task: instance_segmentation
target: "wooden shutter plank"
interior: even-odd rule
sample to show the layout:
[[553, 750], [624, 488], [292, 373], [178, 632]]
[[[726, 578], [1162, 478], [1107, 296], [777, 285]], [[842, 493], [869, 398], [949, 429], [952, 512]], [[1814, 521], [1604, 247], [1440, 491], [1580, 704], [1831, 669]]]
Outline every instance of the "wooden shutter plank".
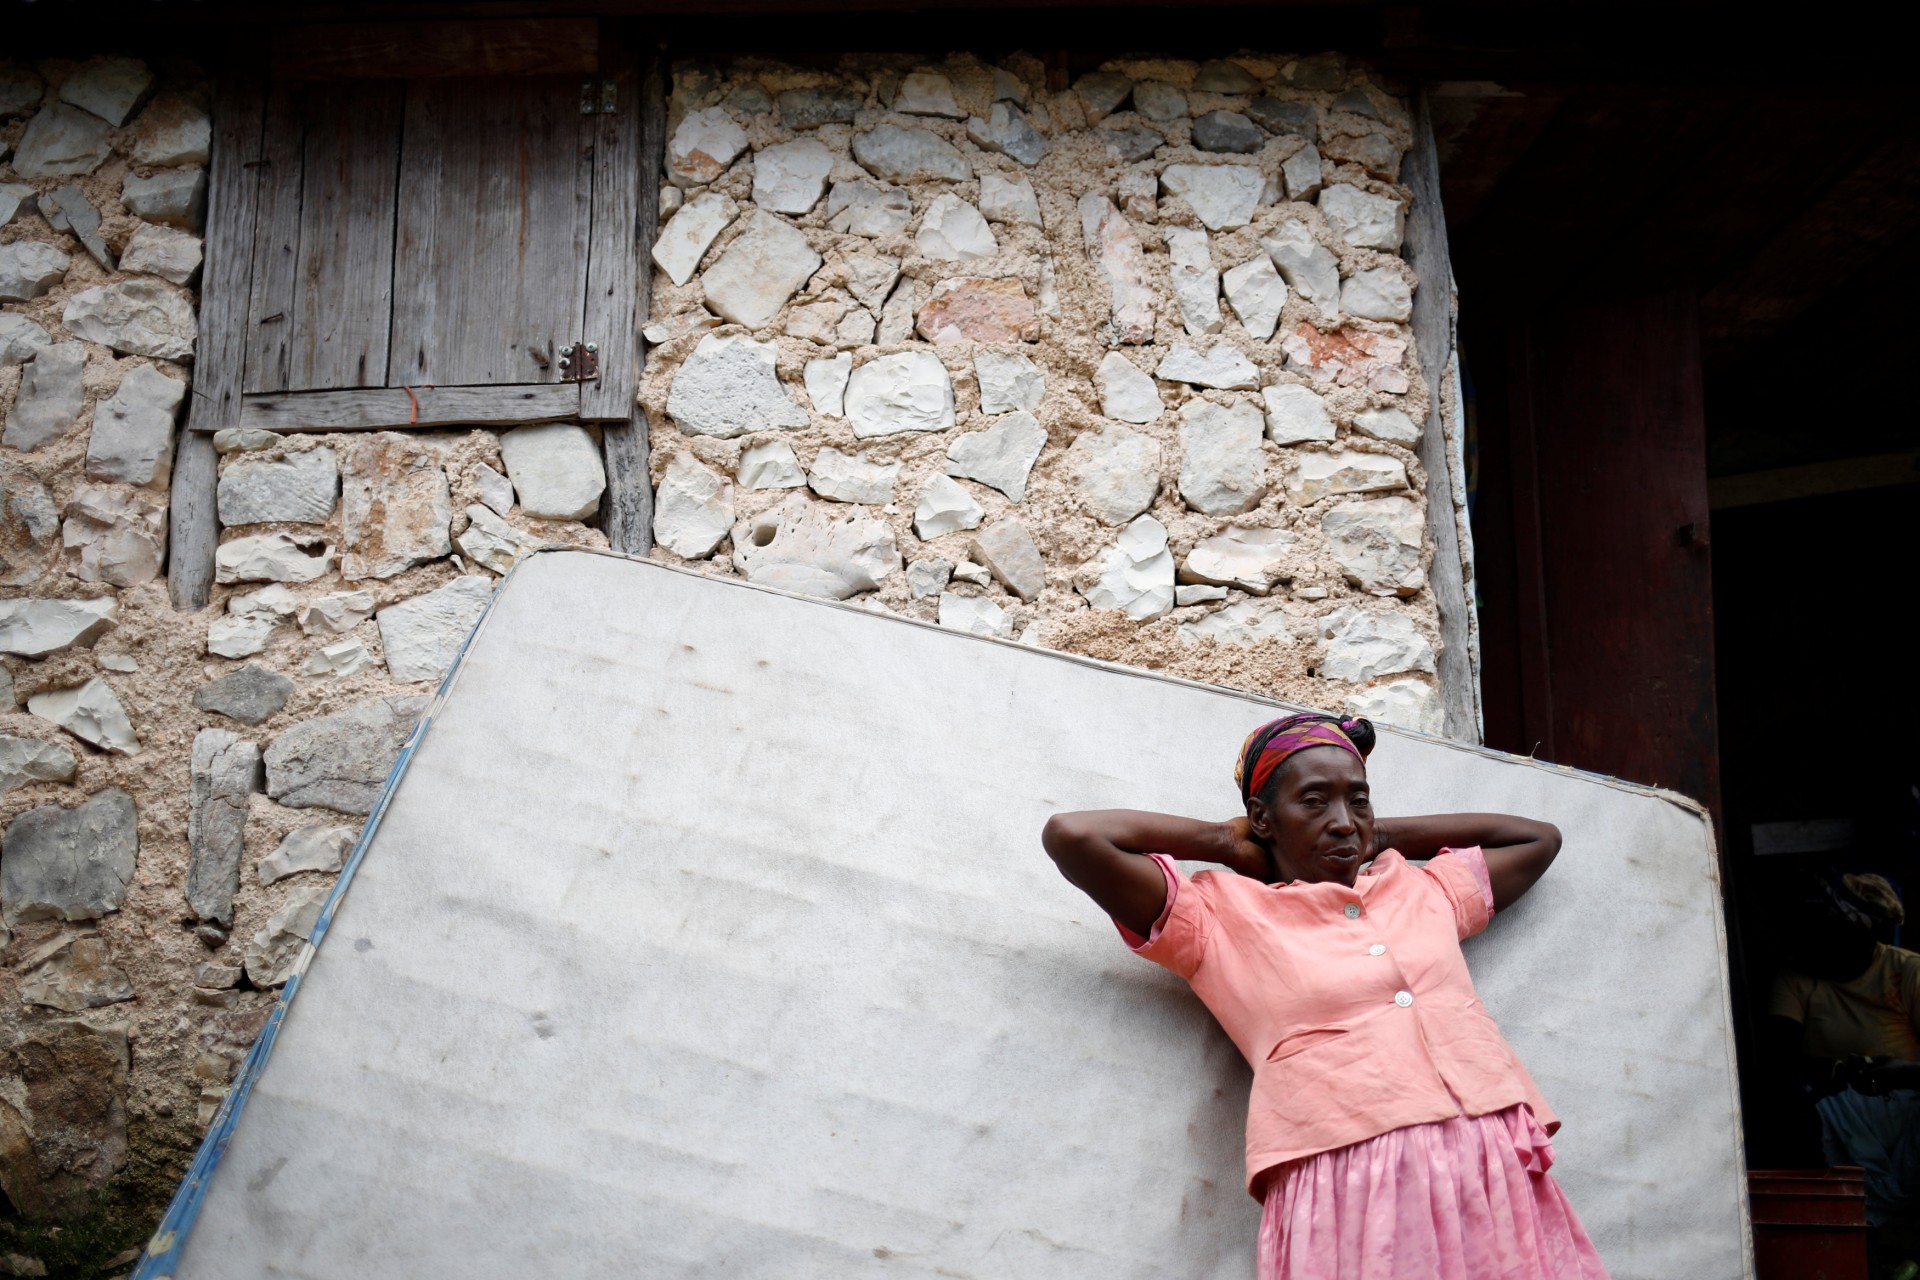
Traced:
[[289, 388], [330, 390], [384, 385], [388, 362], [396, 186], [402, 91], [400, 83], [374, 82], [316, 85], [308, 89], [303, 167], [306, 177], [301, 203]]
[[582, 386], [581, 416], [589, 420], [627, 420], [634, 412], [639, 368], [635, 321], [640, 161], [640, 105], [637, 100], [637, 76], [629, 70], [613, 77], [618, 108], [612, 113], [579, 116], [591, 146], [592, 203], [583, 337], [599, 345], [599, 380]]
[[275, 80], [354, 79], [411, 79], [440, 76], [462, 77], [554, 74], [591, 75], [598, 63], [598, 25], [592, 18], [479, 20], [464, 17], [456, 21], [376, 23], [338, 23], [279, 27], [273, 35], [272, 60]]
[[[581, 151], [577, 81], [547, 78], [506, 81], [422, 81], [410, 89], [404, 173], [407, 190], [403, 256], [397, 261], [394, 350], [388, 385], [506, 385], [554, 382], [559, 348], [581, 337], [591, 196], [590, 177]], [[425, 203], [412, 189], [436, 164], [438, 193], [432, 233], [419, 231]]]
[[446, 387], [388, 388], [272, 393], [244, 396], [237, 425], [286, 432], [440, 427], [470, 424], [516, 424], [577, 418], [579, 389], [573, 383], [501, 387]]
[[[633, 356], [635, 381], [623, 395], [630, 415], [625, 423], [609, 422], [601, 432], [608, 479], [604, 525], [613, 549], [635, 555], [647, 555], [653, 547], [652, 521], [654, 498], [651, 482], [649, 424], [644, 411], [636, 404], [638, 370], [644, 362], [644, 343], [638, 332], [631, 328], [627, 338]], [[666, 140], [666, 71], [664, 59], [657, 54], [649, 57], [632, 112], [637, 118], [634, 233], [650, 243], [658, 218], [659, 187]], [[651, 256], [638, 250], [637, 239], [633, 254], [633, 327], [650, 313]], [[602, 348], [603, 368], [620, 359], [604, 341]]]
[[209, 432], [237, 423], [241, 410], [250, 273], [252, 268], [263, 127], [264, 88], [258, 76], [247, 69], [257, 64], [257, 57], [232, 57], [220, 78], [215, 95], [209, 173], [210, 195], [204, 254], [200, 322], [187, 431], [181, 432], [171, 480], [168, 585], [174, 607], [184, 610], [204, 608], [210, 598], [218, 536], [216, 509], [217, 459]]
[[305, 112], [304, 93], [277, 84], [267, 93], [263, 136], [259, 145], [257, 212], [250, 255], [252, 271], [245, 337], [245, 392], [284, 391], [289, 385], [301, 222]]

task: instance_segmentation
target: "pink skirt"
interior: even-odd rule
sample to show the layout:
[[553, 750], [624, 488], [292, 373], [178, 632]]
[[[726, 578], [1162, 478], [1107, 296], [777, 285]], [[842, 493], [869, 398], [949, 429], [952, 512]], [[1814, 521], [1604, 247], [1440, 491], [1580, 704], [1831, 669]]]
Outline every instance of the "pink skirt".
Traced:
[[1547, 1135], [1523, 1104], [1496, 1113], [1406, 1127], [1286, 1165], [1270, 1180], [1266, 1193], [1258, 1246], [1259, 1280], [1607, 1280], [1606, 1270], [1549, 1170], [1554, 1155]]

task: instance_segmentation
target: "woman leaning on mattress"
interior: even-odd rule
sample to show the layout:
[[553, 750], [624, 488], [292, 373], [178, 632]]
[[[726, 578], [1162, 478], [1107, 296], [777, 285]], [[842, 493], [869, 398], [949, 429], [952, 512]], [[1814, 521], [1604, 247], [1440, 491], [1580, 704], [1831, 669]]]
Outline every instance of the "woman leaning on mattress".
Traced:
[[[1235, 771], [1246, 814], [1221, 823], [1125, 809], [1057, 814], [1046, 824], [1042, 841], [1061, 872], [1113, 918], [1131, 949], [1185, 978], [1255, 1069], [1245, 1142], [1249, 1191], [1264, 1204], [1258, 1248], [1259, 1280], [1605, 1280], [1606, 1271], [1549, 1169], [1557, 1121], [1477, 997], [1459, 945], [1534, 885], [1560, 849], [1560, 832], [1548, 824], [1493, 813], [1376, 819], [1363, 763], [1375, 740], [1369, 721], [1308, 714], [1273, 720], [1246, 739]], [[1227, 871], [1182, 875], [1174, 860], [1220, 863]]]

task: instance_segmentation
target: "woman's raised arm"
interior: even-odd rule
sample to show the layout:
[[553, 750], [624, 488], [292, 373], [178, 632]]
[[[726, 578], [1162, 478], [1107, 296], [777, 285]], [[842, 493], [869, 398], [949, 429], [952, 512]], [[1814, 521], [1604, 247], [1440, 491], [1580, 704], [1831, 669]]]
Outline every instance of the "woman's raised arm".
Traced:
[[1043, 828], [1041, 843], [1064, 877], [1089, 896], [1114, 919], [1139, 935], [1147, 936], [1166, 905], [1166, 879], [1158, 864], [1146, 855], [1158, 852], [1178, 860], [1214, 862], [1264, 881], [1267, 877], [1267, 852], [1251, 836], [1244, 817], [1220, 823], [1136, 810], [1062, 812], [1051, 817]]
[[1444, 848], [1480, 847], [1485, 855], [1496, 910], [1504, 910], [1528, 891], [1553, 862], [1562, 844], [1561, 832], [1552, 824], [1504, 814], [1469, 813], [1377, 819], [1375, 831], [1376, 850], [1392, 848], [1411, 859], [1428, 859]]

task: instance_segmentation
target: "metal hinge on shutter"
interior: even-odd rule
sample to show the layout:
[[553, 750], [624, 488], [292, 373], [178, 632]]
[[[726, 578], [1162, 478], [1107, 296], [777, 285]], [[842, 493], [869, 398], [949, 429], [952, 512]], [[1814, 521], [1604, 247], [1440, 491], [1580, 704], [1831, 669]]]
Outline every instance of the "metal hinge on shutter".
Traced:
[[576, 342], [570, 347], [563, 349], [558, 360], [561, 380], [580, 382], [597, 381], [599, 376], [598, 344], [591, 342]]
[[580, 114], [616, 114], [618, 104], [617, 82], [611, 79], [584, 81], [581, 87]]

